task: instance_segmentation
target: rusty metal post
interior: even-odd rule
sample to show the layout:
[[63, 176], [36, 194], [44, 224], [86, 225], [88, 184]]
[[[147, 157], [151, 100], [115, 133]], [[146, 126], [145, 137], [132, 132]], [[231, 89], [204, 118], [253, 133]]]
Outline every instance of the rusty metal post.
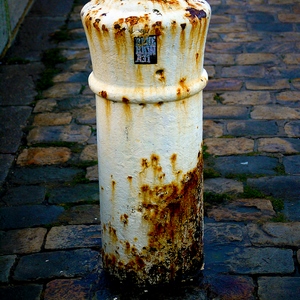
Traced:
[[163, 283], [183, 278], [192, 271], [199, 270], [203, 262], [203, 206], [202, 193], [203, 189], [202, 176], [202, 91], [207, 82], [207, 74], [203, 67], [204, 48], [210, 17], [210, 8], [206, 1], [193, 0], [95, 0], [86, 4], [82, 10], [81, 15], [91, 54], [93, 70], [89, 78], [89, 85], [96, 95], [100, 196], [100, 213], [102, 228], [102, 251], [104, 267], [112, 274], [123, 280], [129, 279], [139, 285]]

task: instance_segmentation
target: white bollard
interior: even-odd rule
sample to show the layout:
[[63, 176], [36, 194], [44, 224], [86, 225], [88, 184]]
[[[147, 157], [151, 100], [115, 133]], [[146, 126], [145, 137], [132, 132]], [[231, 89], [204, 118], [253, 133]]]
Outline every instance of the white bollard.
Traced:
[[100, 213], [102, 228], [102, 251], [104, 268], [121, 280], [129, 279], [139, 285], [163, 283], [182, 279], [191, 272], [200, 270], [203, 262], [203, 205], [202, 194], [203, 190], [202, 173], [202, 91], [207, 82], [207, 74], [203, 67], [204, 48], [210, 17], [210, 8], [206, 1], [190, 0], [123, 0], [117, 1], [95, 0], [86, 4], [82, 10], [81, 15], [91, 54], [93, 70], [89, 78], [89, 85], [96, 95], [100, 198]]

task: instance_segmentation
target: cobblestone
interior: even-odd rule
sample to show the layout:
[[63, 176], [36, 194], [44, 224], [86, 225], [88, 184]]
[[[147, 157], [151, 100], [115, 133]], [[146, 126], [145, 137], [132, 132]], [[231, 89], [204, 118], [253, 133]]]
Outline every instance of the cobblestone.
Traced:
[[290, 277], [259, 277], [258, 280], [258, 294], [261, 300], [278, 299], [292, 300], [296, 299], [299, 295], [300, 289], [300, 278]]
[[0, 154], [0, 168], [5, 171], [1, 172], [0, 179], [0, 185], [2, 186], [8, 174], [10, 166], [11, 166], [14, 159], [14, 156], [10, 154]]
[[5, 299], [18, 300], [22, 299], [27, 300], [25, 299], [39, 300], [42, 294], [43, 290], [43, 285], [33, 284], [30, 284], [26, 285], [16, 285], [4, 287], [0, 287], [0, 295], [1, 299]]
[[223, 127], [224, 127], [222, 123], [213, 121], [211, 120], [204, 120], [203, 123], [203, 132], [204, 138], [215, 137], [221, 137], [223, 134]]
[[70, 225], [85, 224], [99, 224], [100, 220], [99, 215], [100, 208], [99, 205], [77, 205], [79, 206], [74, 206], [67, 210], [59, 217], [58, 221], [64, 224], [66, 223]]
[[35, 184], [44, 183], [72, 181], [73, 180], [82, 173], [81, 169], [72, 168], [68, 168], [64, 169], [57, 166], [47, 166], [45, 167], [40, 167], [32, 168], [28, 167], [20, 168], [15, 169], [10, 175], [10, 181], [15, 184], [31, 184], [31, 185]]
[[81, 84], [79, 83], [57, 83], [52, 87], [44, 92], [43, 94], [44, 98], [49, 98], [64, 97], [72, 95], [78, 95], [80, 92], [81, 88]]
[[294, 272], [293, 253], [292, 249], [268, 248], [246, 248], [242, 250], [237, 249], [234, 253], [234, 258], [232, 255], [227, 263], [229, 270], [234, 273], [241, 274], [271, 274], [269, 273], [278, 274], [290, 274]]
[[66, 142], [75, 142], [79, 143], [86, 142], [90, 136], [91, 130], [89, 126], [79, 125], [72, 124], [72, 125], [45, 127], [47, 126], [33, 128], [29, 133], [27, 139], [29, 145], [41, 143]]
[[286, 133], [289, 137], [299, 137], [300, 133], [300, 121], [292, 121], [285, 124], [284, 129]]
[[0, 231], [0, 242], [1, 246], [0, 253], [1, 255], [6, 254], [28, 254], [41, 251], [41, 250], [47, 231], [45, 228], [27, 228], [23, 229], [6, 231]]
[[294, 155], [292, 156], [287, 156], [283, 158], [283, 163], [285, 170], [286, 173], [288, 174], [295, 175], [299, 175], [300, 173], [300, 155]]
[[208, 278], [208, 283], [212, 292], [220, 296], [221, 299], [244, 299], [253, 300], [255, 299], [254, 295], [255, 285], [253, 281], [250, 277], [240, 276], [234, 276], [223, 275], [209, 279]]
[[223, 178], [211, 178], [204, 181], [204, 187], [206, 192], [212, 192], [218, 194], [222, 194], [226, 193], [231, 194], [238, 194], [243, 192], [243, 185], [242, 183], [235, 180]]
[[234, 221], [238, 222], [249, 221], [265, 221], [270, 219], [276, 215], [271, 203], [270, 200], [264, 199], [239, 199], [231, 202], [221, 207], [213, 207], [207, 210], [208, 217], [213, 219], [216, 221]]
[[289, 104], [298, 104], [300, 101], [300, 92], [298, 91], [287, 91], [279, 93], [276, 96], [277, 102], [280, 104], [284, 104], [282, 105]]
[[63, 147], [53, 147], [45, 148], [35, 147], [37, 148], [32, 148], [24, 149], [19, 155], [17, 160], [17, 164], [21, 166], [36, 165], [49, 165], [65, 163], [66, 162], [70, 159], [71, 155], [71, 151], [69, 148]]
[[212, 119], [242, 119], [246, 118], [248, 114], [248, 110], [247, 107], [224, 106], [223, 106], [209, 106], [205, 107], [203, 112], [205, 116], [205, 118]]
[[289, 81], [285, 79], [281, 79], [273, 80], [275, 79], [270, 79], [268, 80], [252, 80], [246, 81], [246, 88], [249, 90], [274, 90], [289, 89], [290, 87]]
[[[10, 271], [14, 264], [17, 257], [16, 255], [7, 255], [5, 256], [0, 256], [0, 282], [5, 283], [9, 282]], [[1, 292], [0, 290], [0, 294], [1, 296]]]
[[250, 153], [254, 151], [254, 141], [250, 139], [244, 138], [224, 138], [220, 139], [216, 138], [208, 138], [204, 140], [205, 143], [208, 148], [208, 152], [213, 155], [217, 155], [219, 156], [226, 155], [230, 155], [241, 154]]
[[57, 206], [32, 205], [31, 205], [26, 206], [8, 207], [0, 207], [0, 217], [1, 219], [0, 230], [23, 228], [35, 226], [46, 225], [53, 223], [55, 223], [60, 214], [65, 210], [61, 207]]
[[244, 121], [228, 121], [226, 126], [228, 134], [232, 136], [240, 137], [245, 136], [272, 136], [276, 135], [279, 131], [278, 124], [274, 121], [258, 121], [252, 120], [254, 121], [249, 121], [242, 120]]
[[82, 225], [71, 225], [65, 226], [53, 227], [47, 235], [46, 243], [45, 245], [45, 249], [66, 249], [71, 248], [92, 247], [98, 247], [101, 243], [100, 238], [100, 234], [101, 230], [99, 225], [92, 225], [88, 226]]
[[251, 117], [254, 119], [268, 119], [266, 120], [277, 119], [279, 120], [284, 119], [282, 120], [289, 119], [299, 119], [300, 115], [300, 113], [299, 109], [295, 109], [288, 107], [283, 107], [278, 105], [276, 106], [256, 106], [251, 113]]
[[264, 156], [245, 156], [241, 155], [239, 156], [231, 156], [217, 157], [214, 161], [214, 169], [224, 176], [235, 174], [260, 175], [276, 175], [276, 168], [278, 164], [278, 159]]
[[283, 152], [286, 154], [295, 154], [299, 152], [300, 150], [300, 140], [288, 138], [285, 139], [281, 138], [263, 138], [258, 140], [258, 151], [275, 153], [273, 152]]
[[33, 125], [40, 126], [47, 126], [62, 125], [66, 125], [71, 123], [72, 117], [70, 113], [44, 113], [42, 114], [37, 114], [34, 119]]
[[42, 279], [50, 279], [56, 277], [60, 278], [67, 277], [75, 277], [85, 275], [95, 269], [98, 263], [99, 253], [96, 251], [88, 249], [77, 249], [79, 250], [60, 251], [39, 253], [21, 257], [21, 258], [13, 275], [14, 280], [19, 281], [28, 281]]
[[75, 203], [79, 203], [87, 201], [98, 201], [99, 197], [99, 188], [98, 184], [93, 184], [89, 183], [91, 184], [78, 184], [75, 186], [70, 186], [56, 187], [56, 188], [49, 191], [49, 203], [54, 204], [62, 204]]
[[[4, 203], [8, 206], [14, 206], [32, 204], [42, 204], [42, 202], [44, 202], [46, 191], [45, 187], [41, 186], [29, 186], [25, 185], [25, 186], [12, 187], [3, 197], [2, 199]], [[22, 195], [22, 197], [19, 196]]]
[[276, 63], [277, 59], [277, 57], [275, 54], [267, 53], [245, 53], [237, 55], [236, 60], [237, 63], [241, 65], [254, 65], [263, 64]]
[[249, 236], [252, 244], [258, 246], [264, 245], [267, 246], [277, 246], [282, 247], [286, 246], [297, 247], [300, 242], [299, 232], [300, 226], [299, 221], [294, 223], [282, 223], [284, 224], [276, 223], [266, 223], [261, 226], [254, 224], [249, 224], [248, 227]]
[[230, 92], [222, 93], [220, 96], [222, 100], [222, 104], [229, 105], [263, 105], [270, 104], [272, 103], [271, 99], [270, 94], [269, 92], [257, 92], [255, 91], [251, 92], [247, 91], [243, 91], [241, 92]]
[[22, 128], [26, 127], [26, 120], [30, 115], [32, 108], [25, 106], [21, 106], [1, 107], [0, 105], [1, 110], [0, 111], [0, 150], [2, 154], [9, 154], [16, 153], [22, 137], [23, 135]]
[[91, 294], [90, 292], [91, 288], [90, 284], [81, 280], [75, 279], [57, 279], [49, 282], [46, 286], [44, 298], [46, 300], [54, 300], [61, 299], [59, 300], [78, 299], [89, 299]]

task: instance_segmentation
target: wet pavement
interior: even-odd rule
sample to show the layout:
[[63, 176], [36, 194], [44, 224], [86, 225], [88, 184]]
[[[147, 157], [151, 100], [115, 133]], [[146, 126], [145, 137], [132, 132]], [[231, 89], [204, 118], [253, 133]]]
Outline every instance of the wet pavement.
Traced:
[[[212, 18], [207, 40], [205, 64], [210, 80], [204, 91], [205, 197], [205, 268], [189, 280], [165, 286], [138, 288], [116, 282], [102, 270], [100, 252], [101, 241], [99, 215], [95, 106], [94, 96], [86, 82], [91, 69], [89, 53], [79, 14], [82, 7], [87, 1], [79, 0], [54, 1], [36, 0], [24, 22], [14, 44], [2, 60], [0, 67], [0, 181], [1, 185], [0, 214], [0, 299], [198, 299], [300, 299], [300, 94], [300, 19], [300, 4], [298, 0], [209, 0], [212, 7]], [[43, 83], [46, 72], [54, 74], [52, 86]]]

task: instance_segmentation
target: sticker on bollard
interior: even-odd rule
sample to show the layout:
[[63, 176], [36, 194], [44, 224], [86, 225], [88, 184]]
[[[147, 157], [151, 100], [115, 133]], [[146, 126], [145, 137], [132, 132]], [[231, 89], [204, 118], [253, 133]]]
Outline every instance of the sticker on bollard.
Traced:
[[157, 62], [157, 39], [156, 35], [149, 35], [151, 36], [143, 37], [135, 37], [134, 40], [134, 63], [137, 64], [156, 64]]

